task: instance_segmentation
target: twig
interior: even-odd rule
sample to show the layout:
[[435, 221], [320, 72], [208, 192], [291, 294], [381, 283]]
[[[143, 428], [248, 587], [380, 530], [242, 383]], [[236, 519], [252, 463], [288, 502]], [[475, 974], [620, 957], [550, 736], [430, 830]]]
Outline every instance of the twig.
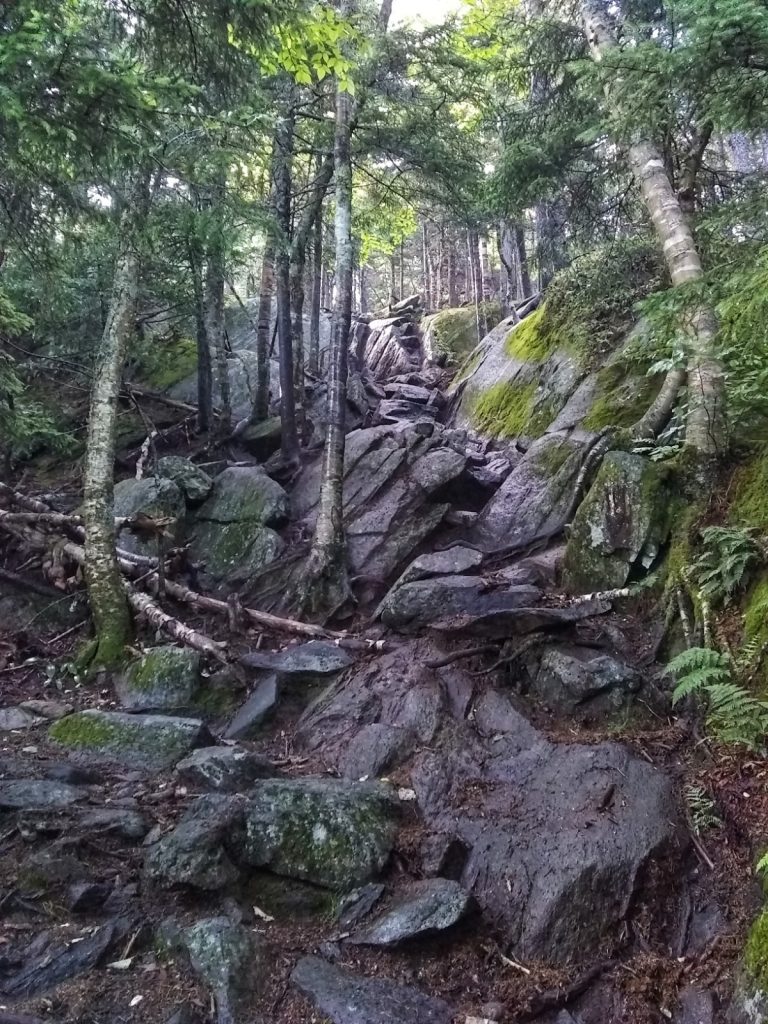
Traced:
[[701, 842], [691, 829], [690, 834], [693, 845], [700, 858], [703, 862], [711, 871], [715, 871], [715, 865]]
[[516, 969], [526, 975], [530, 975], [532, 971], [523, 965], [501, 953], [499, 955], [503, 963]]

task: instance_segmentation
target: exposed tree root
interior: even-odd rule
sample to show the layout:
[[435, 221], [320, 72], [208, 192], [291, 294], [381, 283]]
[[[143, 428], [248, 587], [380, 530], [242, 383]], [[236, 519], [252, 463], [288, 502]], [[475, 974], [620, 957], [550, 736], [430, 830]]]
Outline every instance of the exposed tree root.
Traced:
[[424, 664], [427, 668], [434, 669], [445, 667], [458, 661], [482, 654], [495, 653], [499, 651], [499, 644], [486, 644], [484, 645], [476, 646], [453, 652], [439, 659], [428, 661]]

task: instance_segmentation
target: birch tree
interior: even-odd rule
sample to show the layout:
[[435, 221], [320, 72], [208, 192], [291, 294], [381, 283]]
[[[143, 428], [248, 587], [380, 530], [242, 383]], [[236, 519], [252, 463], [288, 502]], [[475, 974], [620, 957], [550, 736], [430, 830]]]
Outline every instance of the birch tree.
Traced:
[[[677, 368], [670, 371], [658, 399], [641, 422], [640, 432], [655, 432], [669, 413], [681, 386], [687, 377], [689, 400], [686, 433], [686, 445], [703, 456], [712, 456], [723, 450], [726, 438], [724, 371], [716, 354], [717, 316], [711, 304], [702, 299], [691, 312], [683, 326], [688, 344], [687, 374]], [[628, 148], [627, 157], [663, 251], [673, 286], [691, 285], [704, 280], [703, 269], [690, 224], [667, 171], [661, 151], [650, 138], [641, 138], [637, 132]], [[600, 0], [583, 0], [582, 14], [586, 35], [594, 60], [599, 63], [617, 47], [615, 31], [609, 15]], [[610, 100], [610, 84], [605, 90]]]
[[132, 632], [131, 616], [116, 556], [114, 517], [114, 465], [117, 405], [127, 344], [134, 330], [137, 304], [140, 243], [149, 204], [149, 175], [142, 170], [127, 177], [120, 219], [120, 243], [108, 316], [94, 366], [84, 468], [84, 496], [82, 510], [85, 533], [86, 581], [95, 634], [91, 663], [94, 668], [111, 667], [119, 663]]

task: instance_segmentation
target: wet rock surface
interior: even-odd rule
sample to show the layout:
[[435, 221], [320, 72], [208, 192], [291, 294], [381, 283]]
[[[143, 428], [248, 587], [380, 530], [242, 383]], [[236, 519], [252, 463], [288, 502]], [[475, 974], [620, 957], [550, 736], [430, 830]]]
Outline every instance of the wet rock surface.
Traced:
[[66, 717], [52, 726], [49, 731], [50, 738], [64, 748], [81, 752], [91, 758], [119, 762], [132, 767], [139, 767], [149, 770], [172, 766], [195, 747], [204, 744], [207, 738], [207, 732], [201, 720], [165, 715], [131, 715], [126, 713], [87, 710]]
[[353, 945], [391, 946], [420, 936], [430, 935], [453, 927], [467, 915], [471, 907], [471, 896], [459, 883], [445, 879], [432, 879], [415, 883], [399, 895], [386, 911], [360, 929], [355, 929], [346, 941]]

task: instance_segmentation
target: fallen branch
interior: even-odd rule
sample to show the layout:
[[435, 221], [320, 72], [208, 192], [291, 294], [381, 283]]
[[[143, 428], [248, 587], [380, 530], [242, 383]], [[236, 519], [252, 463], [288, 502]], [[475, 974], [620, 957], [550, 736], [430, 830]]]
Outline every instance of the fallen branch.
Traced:
[[572, 598], [571, 605], [578, 605], [595, 600], [610, 601], [629, 597], [633, 595], [633, 588], [629, 587], [623, 587], [605, 591], [591, 593]]

